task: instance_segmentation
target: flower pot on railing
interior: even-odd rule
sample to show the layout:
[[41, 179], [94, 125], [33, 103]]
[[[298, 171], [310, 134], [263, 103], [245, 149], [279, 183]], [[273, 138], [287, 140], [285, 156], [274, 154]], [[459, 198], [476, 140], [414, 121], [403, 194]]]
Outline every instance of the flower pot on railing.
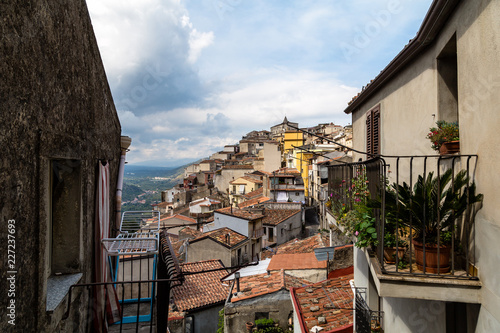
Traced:
[[384, 258], [387, 264], [395, 264], [396, 262], [396, 256], [397, 254], [398, 258], [400, 262], [403, 258], [406, 248], [404, 247], [397, 247], [399, 248], [393, 247], [384, 247]]
[[[450, 263], [451, 245], [439, 245], [439, 257], [438, 254], [438, 244], [431, 244], [427, 243], [429, 244], [425, 244], [425, 272], [430, 273], [445, 273], [449, 272], [450, 268], [449, 261]], [[415, 258], [418, 269], [424, 271], [424, 247], [421, 241], [413, 239], [413, 243], [415, 251]], [[439, 264], [439, 270], [437, 269]]]
[[459, 152], [460, 150], [460, 141], [451, 141], [447, 142], [444, 142], [439, 149], [440, 155], [454, 154]]

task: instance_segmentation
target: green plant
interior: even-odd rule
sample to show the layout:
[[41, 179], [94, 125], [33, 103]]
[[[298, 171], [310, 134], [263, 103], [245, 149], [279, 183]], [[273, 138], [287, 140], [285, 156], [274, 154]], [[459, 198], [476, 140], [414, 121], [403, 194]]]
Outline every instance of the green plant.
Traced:
[[255, 320], [255, 325], [259, 327], [263, 327], [270, 326], [274, 325], [274, 320], [270, 318], [268, 319], [266, 318], [263, 318]]
[[459, 140], [459, 130], [458, 123], [454, 122], [447, 122], [442, 120], [436, 122], [437, 127], [430, 128], [430, 132], [427, 134], [427, 138], [431, 141], [432, 145], [431, 148], [438, 152], [442, 144], [446, 142], [455, 141]]
[[361, 222], [356, 225], [354, 229], [354, 234], [357, 238], [355, 245], [359, 248], [368, 247], [374, 245], [374, 246], [378, 245], [377, 233], [375, 226], [375, 218], [366, 212], [361, 215]]
[[224, 333], [224, 308], [223, 308], [219, 311], [218, 316], [219, 316], [218, 321], [218, 326], [217, 333]]
[[445, 244], [451, 242], [451, 234], [456, 219], [462, 216], [466, 209], [483, 200], [483, 195], [475, 193], [475, 183], [471, 182], [465, 170], [459, 172], [452, 178], [452, 170], [450, 168], [439, 177], [435, 177], [433, 172], [428, 173], [426, 177], [420, 175], [412, 190], [405, 181], [402, 185], [392, 184], [385, 194], [387, 219], [392, 220], [397, 216], [402, 225], [413, 228], [416, 232], [415, 239], [422, 241], [425, 236], [425, 243], [438, 243], [438, 237]]
[[257, 330], [257, 333], [285, 333], [285, 331], [280, 327], [278, 327], [272, 326], [263, 328]]

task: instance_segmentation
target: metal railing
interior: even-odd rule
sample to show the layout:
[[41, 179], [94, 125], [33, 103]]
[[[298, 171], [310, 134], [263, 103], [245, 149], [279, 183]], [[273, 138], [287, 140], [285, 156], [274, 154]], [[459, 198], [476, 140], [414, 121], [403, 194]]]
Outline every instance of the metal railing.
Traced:
[[[113, 259], [117, 262], [111, 266], [116, 268], [111, 272], [113, 281], [78, 284], [70, 286], [68, 298], [70, 301], [75, 290], [82, 294], [87, 293], [87, 297], [80, 299], [88, 299], [87, 313], [82, 317], [91, 331], [96, 332], [106, 331], [113, 332], [131, 331], [140, 332], [166, 332], [170, 294], [171, 289], [183, 283], [184, 277], [167, 236], [162, 234], [160, 238], [160, 250], [158, 254], [152, 255], [133, 255], [109, 258], [111, 263]], [[71, 308], [71, 302], [68, 303], [64, 318], [68, 318]]]
[[[329, 166], [329, 193], [330, 209], [337, 218], [356, 207], [360, 200], [369, 204], [374, 219], [378, 244], [371, 247], [377, 257], [383, 273], [389, 274], [393, 273], [435, 277], [477, 279], [475, 275], [474, 217], [477, 208], [472, 203], [474, 191], [470, 191], [474, 178], [477, 155], [450, 155], [436, 156], [391, 156], [379, 157], [361, 162]], [[453, 192], [463, 176], [470, 180], [460, 189], [460, 194], [466, 193], [461, 203], [467, 207], [461, 216], [455, 216], [455, 208], [442, 217], [445, 195], [435, 199], [436, 205], [425, 205], [425, 209], [417, 206], [417, 200], [432, 200], [432, 195], [422, 190], [423, 198], [415, 198], [415, 191], [420, 186], [425, 186], [426, 181], [430, 180], [430, 172], [434, 175], [434, 191], [441, 193], [449, 188]], [[394, 254], [392, 261], [386, 251], [384, 260], [384, 244], [389, 242], [387, 233], [394, 236], [391, 242], [397, 248], [404, 247], [404, 254]], [[438, 256], [450, 250], [450, 263], [437, 260], [437, 265], [430, 265], [430, 257]], [[429, 225], [433, 218], [437, 229], [437, 236], [434, 240], [423, 226]], [[365, 187], [360, 189], [368, 193], [366, 199], [359, 194], [361, 180], [365, 182]], [[449, 172], [449, 181], [441, 186], [440, 181]], [[452, 220], [452, 224], [447, 229], [441, 224]], [[409, 203], [402, 200], [403, 194], [411, 198]], [[422, 231], [418, 234], [422, 249], [415, 238], [418, 230]], [[341, 218], [337, 223], [344, 223]], [[401, 193], [404, 189], [409, 193]]]
[[366, 302], [366, 288], [355, 288], [355, 316], [356, 332], [360, 333], [383, 332], [383, 312], [371, 310]]
[[251, 233], [251, 238], [254, 239], [262, 237], [264, 234], [264, 229], [262, 228], [255, 230]]

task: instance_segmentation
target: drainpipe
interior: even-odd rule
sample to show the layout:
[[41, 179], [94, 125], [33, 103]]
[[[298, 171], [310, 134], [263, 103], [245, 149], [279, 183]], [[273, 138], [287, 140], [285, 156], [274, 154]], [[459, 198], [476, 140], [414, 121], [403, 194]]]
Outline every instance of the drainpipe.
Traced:
[[122, 191], [123, 185], [124, 171], [126, 152], [127, 152], [132, 140], [129, 136], [121, 136], [121, 155], [119, 169], [117, 186], [116, 201], [116, 221], [115, 226], [118, 230], [121, 220], [121, 213]]

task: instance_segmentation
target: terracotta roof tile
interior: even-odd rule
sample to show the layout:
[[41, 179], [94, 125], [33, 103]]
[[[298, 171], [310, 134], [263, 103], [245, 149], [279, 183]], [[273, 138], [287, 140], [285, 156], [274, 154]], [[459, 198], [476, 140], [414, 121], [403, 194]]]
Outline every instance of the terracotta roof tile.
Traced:
[[263, 196], [263, 189], [262, 187], [254, 191], [252, 191], [244, 195], [243, 197], [247, 199], [252, 199], [258, 197]]
[[297, 253], [295, 254], [277, 254], [272, 257], [269, 265], [267, 270], [278, 270], [283, 269], [287, 270], [310, 269], [319, 269], [326, 268], [328, 262], [324, 261], [318, 261], [314, 253]]
[[299, 209], [266, 209], [264, 215], [263, 224], [270, 225], [277, 225], [282, 222], [288, 219], [301, 212], [301, 210]]
[[[299, 320], [301, 320], [308, 332], [310, 331], [313, 326], [320, 326], [327, 332], [345, 326], [353, 324], [353, 293], [349, 281], [355, 278], [353, 274], [343, 276], [327, 280], [314, 284], [292, 289], [291, 294], [297, 303]], [[318, 317], [326, 318], [326, 324], [319, 324]], [[311, 308], [318, 307], [315, 309]]]
[[179, 230], [179, 235], [184, 237], [185, 238], [196, 238], [202, 235], [202, 232], [193, 228], [187, 227], [185, 227]]
[[[189, 242], [192, 243], [199, 241], [203, 239], [209, 238], [227, 247], [231, 247], [235, 246], [248, 239], [249, 238], [229, 228], [226, 227], [208, 232], [195, 239]], [[227, 242], [228, 240], [227, 235], [229, 235], [229, 243]]]
[[239, 208], [244, 208], [259, 204], [270, 200], [270, 198], [261, 196], [263, 197], [260, 197], [245, 201], [239, 204], [238, 205]]
[[167, 222], [172, 219], [178, 219], [182, 220], [186, 222], [192, 223], [196, 223], [196, 220], [186, 216], [178, 214], [177, 214], [163, 218], [160, 219], [160, 223], [163, 222]]
[[[280, 254], [284, 253], [288, 254], [301, 253], [313, 253], [315, 248], [321, 248], [329, 245], [329, 233], [319, 233], [309, 237], [301, 240], [295, 239], [280, 245], [274, 248], [274, 254]], [[267, 251], [262, 251], [262, 259], [270, 258], [272, 255], [270, 251], [266, 250]]]
[[[218, 303], [223, 303], [227, 297], [229, 292], [229, 287], [222, 284], [220, 279], [227, 274], [227, 270], [220, 270], [211, 272], [189, 275], [185, 275], [185, 280], [183, 284], [172, 289], [172, 296], [175, 304], [180, 311], [187, 311]], [[185, 263], [181, 265], [182, 272], [198, 272], [221, 268], [225, 268], [220, 260], [211, 260], [189, 263]]]
[[249, 220], [253, 220], [264, 217], [260, 214], [256, 214], [249, 211], [243, 209], [237, 208], [226, 207], [226, 208], [217, 209], [216, 212], [224, 214], [242, 218]]
[[246, 182], [240, 180], [245, 180], [245, 181], [257, 184], [262, 184], [263, 182], [262, 180], [254, 178], [255, 177], [246, 176], [242, 176], [233, 181], [229, 182], [231, 184], [246, 184]]
[[[231, 302], [237, 302], [242, 300], [276, 292], [283, 289], [289, 290], [293, 287], [298, 287], [310, 284], [310, 281], [292, 276], [287, 274], [282, 270], [278, 271], [272, 272], [269, 274], [266, 273], [243, 277], [240, 278], [240, 292], [236, 296], [232, 297]], [[236, 291], [234, 288], [232, 292]]]
[[227, 165], [222, 168], [223, 169], [253, 169], [253, 166], [251, 165]]

